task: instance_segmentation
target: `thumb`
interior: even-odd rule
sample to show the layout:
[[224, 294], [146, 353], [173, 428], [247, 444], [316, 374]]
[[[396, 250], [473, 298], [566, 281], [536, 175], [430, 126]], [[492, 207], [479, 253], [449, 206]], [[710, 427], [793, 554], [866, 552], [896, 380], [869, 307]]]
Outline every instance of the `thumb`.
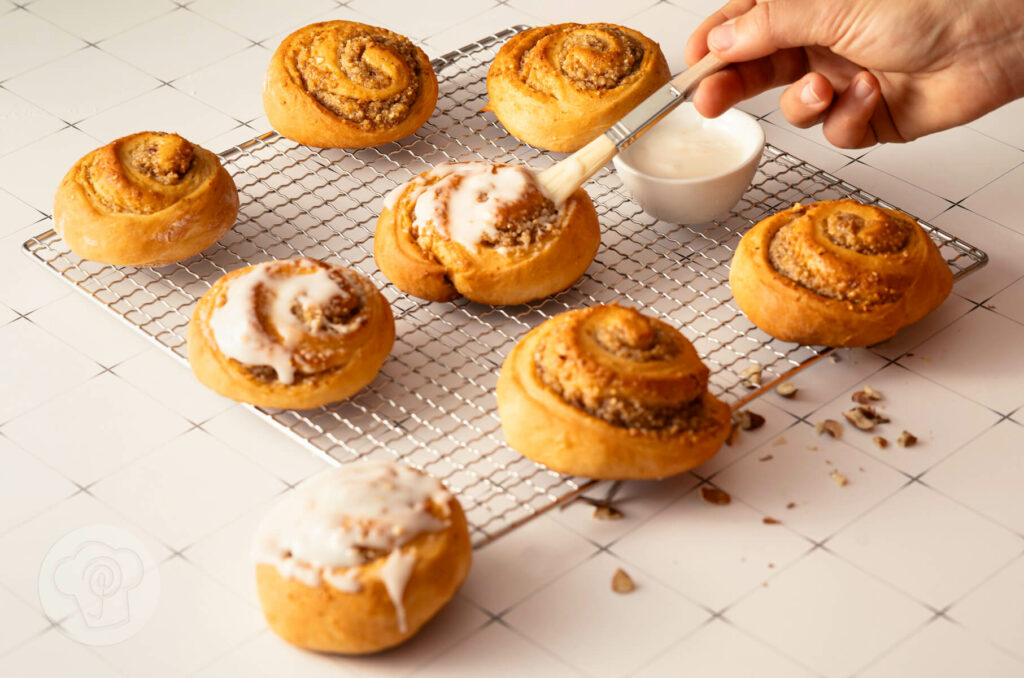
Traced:
[[768, 2], [760, 2], [748, 11], [709, 31], [707, 43], [710, 50], [729, 62], [748, 61], [767, 56], [781, 49], [816, 45], [831, 46], [838, 38], [835, 32], [841, 24], [836, 14], [840, 10], [835, 3], [828, 0], [772, 0]]

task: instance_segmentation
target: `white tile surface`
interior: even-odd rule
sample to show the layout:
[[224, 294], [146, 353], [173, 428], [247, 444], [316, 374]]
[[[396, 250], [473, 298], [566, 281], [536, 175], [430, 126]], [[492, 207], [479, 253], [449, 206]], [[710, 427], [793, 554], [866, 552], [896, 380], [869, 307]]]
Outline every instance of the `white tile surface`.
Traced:
[[825, 551], [817, 550], [730, 610], [726, 617], [738, 626], [825, 676], [847, 676], [864, 666], [905, 637], [932, 616], [926, 608]]
[[978, 437], [923, 477], [924, 482], [950, 497], [1008, 527], [1020, 534], [1024, 534], [1024, 508], [1020, 505], [1019, 494], [1024, 478], [1024, 427], [1012, 421], [1004, 420]]
[[[159, 84], [156, 79], [108, 53], [94, 47], [87, 47], [4, 83], [6, 88], [55, 115], [65, 122], [76, 123], [101, 111], [146, 92]], [[103, 73], [103, 78], [94, 78], [93, 73]]]
[[0, 81], [25, 72], [85, 46], [85, 42], [41, 19], [30, 12], [19, 9], [4, 14], [0, 26]]
[[[978, 307], [929, 340], [915, 348], [913, 356], [901, 358], [900, 363], [914, 371], [1001, 413], [1011, 413], [1024, 403], [1024, 393], [1018, 377], [1024, 370], [1024, 352], [1018, 350], [1024, 340], [1024, 326], [986, 309]], [[960, 349], [965, 346], [972, 347], [969, 351]]]
[[725, 445], [708, 461], [692, 470], [700, 478], [712, 478], [724, 468], [755, 451], [767, 447], [795, 423], [796, 419], [790, 414], [776, 407], [763, 398], [759, 398], [741, 408], [765, 417], [765, 422], [760, 428], [750, 431], [737, 430], [734, 435], [734, 442], [730, 445]]
[[[0, 435], [0, 466], [4, 467], [4, 472], [0, 477], [0, 533], [6, 532], [56, 503], [78, 491], [77, 487], [65, 477], [50, 467], [36, 459], [4, 437]], [[4, 433], [8, 433], [5, 426]]]
[[208, 140], [226, 132], [237, 125], [236, 121], [170, 86], [160, 86], [138, 97], [82, 121], [77, 127], [104, 143], [137, 131], [160, 131], [177, 133], [195, 144], [205, 145]]
[[636, 674], [640, 678], [667, 678], [678, 675], [682, 669], [688, 678], [747, 678], [754, 675], [760, 678], [809, 678], [816, 674], [720, 619], [715, 619], [663, 654]]
[[[612, 552], [677, 591], [715, 611], [721, 611], [811, 549], [811, 543], [780, 524], [769, 525], [762, 522], [765, 515], [740, 502], [737, 497], [728, 505], [712, 505], [702, 499], [698, 489], [685, 495], [638, 530], [612, 545]], [[778, 512], [771, 516], [784, 522], [789, 516]]]
[[186, 9], [177, 9], [163, 16], [135, 27], [102, 42], [102, 49], [127, 62], [131, 63], [160, 80], [168, 82], [198, 70], [243, 49], [250, 44], [246, 39]]
[[[265, 75], [274, 47], [269, 48], [253, 45], [175, 81], [174, 88], [207, 103], [238, 121], [246, 121], [263, 114], [261, 94]], [[220, 150], [216, 147], [210, 150]]]
[[596, 551], [596, 546], [547, 517], [536, 519], [476, 552], [472, 568], [462, 590], [464, 596], [492, 613], [500, 613], [583, 561]]
[[27, 642], [5, 656], [0, 657], [0, 674], [12, 676], [49, 676], [72, 675], [82, 678], [95, 678], [125, 675], [113, 666], [100, 658], [89, 648], [65, 637], [57, 629], [51, 629]]
[[32, 13], [90, 42], [96, 42], [168, 12], [177, 6], [169, 0], [149, 0], [145, 3], [134, 0], [90, 0], [90, 2], [68, 2], [60, 0], [35, 0], [31, 9]]
[[993, 297], [986, 303], [986, 307], [1012, 319], [1020, 323], [1024, 324], [1024, 277]]
[[[503, 616], [506, 623], [535, 642], [591, 676], [619, 676], [633, 674], [645, 657], [660, 653], [708, 619], [710, 613], [611, 555], [600, 553], [538, 592]], [[637, 588], [627, 595], [611, 591], [612, 575], [621, 567], [633, 580]]]
[[[267, 0], [257, 3], [252, 3], [245, 0], [196, 0], [188, 5], [189, 10], [249, 39], [258, 42], [280, 32], [282, 28], [293, 30], [310, 23], [313, 17], [337, 8], [337, 4], [331, 0]], [[288, 26], [282, 26], [283, 21], [292, 23]]]
[[[103, 373], [65, 392], [44, 406], [36, 408], [14, 419], [3, 427], [4, 434], [28, 449], [32, 449], [35, 455], [83, 486], [96, 482], [189, 429], [191, 425], [181, 416], [168, 411], [150, 397], [127, 385], [118, 377], [109, 373]], [[62, 413], [62, 426], [52, 426], [54, 410]]]
[[961, 127], [917, 139], [906, 146], [896, 144], [877, 146], [862, 158], [868, 164], [897, 177], [914, 176], [913, 184], [955, 202], [969, 196], [1024, 161], [1024, 151], [1007, 145], [968, 128]]
[[[0, 190], [0, 213], [3, 217], [0, 221], [0, 237], [4, 237], [38, 222], [44, 217], [44, 214], [18, 199], [5, 191]], [[45, 230], [39, 227], [39, 231]]]
[[536, 18], [506, 4], [494, 6], [480, 13], [469, 17], [464, 21], [447, 29], [434, 34], [427, 38], [426, 43], [432, 48], [429, 53], [433, 55], [440, 55], [475, 42], [485, 36], [493, 34], [515, 25], [531, 25], [536, 23]]
[[1018, 536], [918, 483], [913, 483], [829, 540], [826, 546], [835, 554], [877, 576], [936, 609], [944, 608], [973, 588], [1024, 550], [1024, 541]]
[[572, 22], [580, 23], [601, 22], [629, 24], [628, 19], [654, 3], [650, 0], [631, 3], [623, 3], [612, 0], [595, 0], [585, 3], [560, 3], [553, 5], [542, 0], [508, 0], [510, 5], [542, 19], [538, 24]]
[[[42, 402], [82, 382], [100, 371], [99, 366], [71, 348], [51, 336], [26, 319], [20, 319], [0, 327], [0, 372], [3, 376], [3, 386], [0, 390], [0, 423], [6, 422]], [[32, 366], [31, 370], [21, 369], [26, 365]]]
[[[772, 404], [799, 417], [805, 417], [818, 410], [845, 390], [859, 384], [884, 367], [887, 362], [868, 350], [859, 348], [836, 350], [831, 357], [822, 358], [787, 380], [797, 387], [798, 391], [792, 398], [783, 398], [773, 390], [761, 397]], [[826, 416], [834, 418], [837, 413], [830, 413]], [[811, 418], [816, 421], [827, 417]]]
[[101, 307], [79, 294], [65, 296], [32, 312], [29, 316], [33, 323], [67, 343], [105, 367], [113, 366], [143, 352], [149, 347], [144, 338], [109, 313], [97, 312]]
[[1024, 235], [1024, 221], [1021, 217], [1024, 201], [1020, 193], [1021, 182], [1024, 181], [1024, 164], [1020, 164], [1005, 174], [999, 177], [966, 199], [963, 206], [995, 222], [1014, 230]]
[[418, 677], [471, 678], [486, 675], [490, 678], [512, 678], [520, 676], [580, 676], [584, 674], [566, 665], [499, 622], [493, 622], [465, 641], [457, 645], [434, 661], [412, 674]]
[[866, 678], [903, 678], [907, 676], [928, 676], [932, 678], [957, 678], [970, 675], [998, 678], [1011, 678], [1024, 674], [1024, 664], [953, 623], [938, 618], [860, 675]]
[[659, 43], [672, 73], [677, 73], [687, 68], [683, 54], [686, 42], [680, 36], [688, 36], [699, 24], [704, 17], [668, 3], [657, 3], [630, 17], [627, 25]]
[[[0, 657], [42, 632], [50, 626], [50, 621], [39, 612], [21, 601], [0, 587], [0, 609], [4, 610], [0, 618]], [[4, 660], [0, 659], [0, 667]]]
[[949, 617], [1014, 654], [1020, 659], [1024, 659], [1024, 557], [1016, 560], [952, 607], [949, 612]]
[[[898, 365], [890, 365], [864, 381], [884, 397], [873, 404], [879, 412], [892, 420], [888, 423], [879, 424], [871, 431], [861, 431], [850, 425], [845, 426], [844, 441], [883, 462], [911, 476], [917, 476], [933, 466], [1000, 419], [998, 414]], [[822, 410], [845, 424], [841, 413], [856, 406], [850, 397], [865, 384], [856, 384]], [[895, 443], [904, 429], [918, 437], [917, 445], [903, 448]], [[877, 436], [884, 437], [890, 445], [881, 450], [872, 440]]]
[[117, 374], [150, 395], [170, 409], [174, 410], [194, 423], [201, 423], [235, 405], [232, 401], [212, 393], [198, 382], [187, 366], [175, 361], [165, 354], [154, 349], [150, 349], [145, 352], [125, 361], [113, 368]]
[[[951, 202], [892, 175], [860, 162], [853, 162], [836, 171], [836, 176], [893, 205], [898, 205], [899, 209], [920, 219], [931, 220], [952, 206]], [[770, 121], [774, 116], [768, 116]]]
[[792, 127], [786, 124], [780, 126], [763, 120], [761, 124], [764, 129], [767, 142], [828, 172], [835, 173], [841, 168], [852, 162], [851, 158], [833, 147], [820, 144], [797, 134]]
[[892, 338], [871, 347], [871, 351], [891, 360], [895, 360], [909, 352], [915, 347], [945, 328], [974, 308], [975, 304], [958, 294], [961, 283], [957, 282], [956, 292], [949, 295], [941, 305], [918, 322], [903, 328]]
[[[131, 516], [155, 535], [175, 548], [182, 548], [194, 542], [282, 490], [283, 484], [258, 466], [244, 462], [241, 456], [204, 432], [192, 430], [132, 464], [98, 482], [92, 489], [93, 494], [120, 511]], [[183, 491], [188, 501], [181, 501]]]
[[1024, 101], [1018, 100], [1000, 108], [969, 124], [968, 126], [993, 138], [1024, 150], [1024, 132], [1018, 124], [1024, 114]]
[[989, 255], [989, 261], [984, 267], [955, 282], [954, 293], [975, 301], [983, 301], [1024, 275], [1019, 263], [1024, 259], [1024, 234], [1002, 226], [961, 207], [957, 206], [937, 217], [933, 223], [949, 232], [958, 234]]
[[[823, 540], [892, 494], [907, 481], [906, 477], [890, 467], [857, 450], [842, 440], [834, 440], [826, 434], [818, 435], [810, 425], [801, 425], [785, 433], [786, 444], [770, 448], [773, 459], [762, 463], [756, 454], [750, 455], [717, 476], [714, 482], [734, 497], [785, 523], [790, 528], [815, 541]], [[839, 486], [830, 475], [837, 470], [849, 480], [847, 486]], [[851, 432], [844, 426], [844, 437], [860, 432]], [[789, 503], [796, 505], [787, 509]]]
[[[77, 160], [100, 145], [95, 139], [74, 128], [67, 127], [51, 135], [0, 158], [0, 185], [37, 210], [47, 215], [52, 214], [54, 196], [60, 182]], [[30, 235], [35, 235], [52, 227], [47, 225]]]
[[0, 156], [63, 128], [66, 124], [55, 116], [0, 87], [0, 108], [3, 112], [3, 124], [0, 128]]
[[375, 25], [387, 25], [389, 29], [413, 39], [422, 40], [443, 30], [449, 25], [449, 18], [456, 15], [466, 17], [471, 17], [493, 6], [493, 2], [482, 2], [471, 0], [439, 0], [432, 5], [429, 13], [418, 12], [419, 3], [414, 0], [391, 0], [387, 3], [374, 2], [373, 0], [353, 0], [348, 7], [367, 16], [375, 21]]

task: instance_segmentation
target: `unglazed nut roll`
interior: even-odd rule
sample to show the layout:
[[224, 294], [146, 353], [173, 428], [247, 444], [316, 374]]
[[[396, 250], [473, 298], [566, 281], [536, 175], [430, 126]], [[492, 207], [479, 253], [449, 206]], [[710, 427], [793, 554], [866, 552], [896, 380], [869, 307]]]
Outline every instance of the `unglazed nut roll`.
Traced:
[[497, 386], [497, 400], [502, 427], [507, 443], [525, 456], [557, 472], [599, 479], [652, 479], [673, 475], [697, 466], [715, 454], [730, 431], [730, 409], [707, 391], [709, 371], [688, 341], [675, 328], [626, 307], [606, 305], [562, 313], [532, 330], [515, 346], [503, 363]]
[[566, 289], [579, 279], [593, 260], [599, 247], [600, 233], [596, 211], [587, 193], [581, 188], [559, 207], [545, 196], [531, 171], [521, 166], [473, 162], [440, 165], [394, 190], [387, 198], [375, 230], [374, 257], [384, 275], [405, 293], [431, 301], [447, 301], [462, 296], [476, 302], [498, 305], [516, 304], [538, 299]]
[[214, 391], [229, 398], [259, 406], [293, 409], [313, 408], [351, 396], [373, 380], [390, 351], [396, 335], [391, 307], [370, 279], [354, 270], [307, 258], [272, 261], [232, 271], [218, 280], [200, 299], [190, 321], [187, 334], [189, 362], [197, 378]]
[[239, 205], [236, 187], [216, 155], [174, 134], [158, 132], [141, 132], [121, 138], [90, 152], [73, 165], [58, 187], [54, 203], [54, 228], [74, 253], [85, 259], [113, 265], [148, 267], [165, 265], [186, 259], [206, 249], [221, 238], [234, 224]]
[[374, 653], [398, 644], [412, 636], [449, 601], [467, 575], [471, 561], [471, 547], [466, 520], [460, 504], [437, 480], [402, 465], [379, 462], [354, 462], [322, 472], [299, 486], [270, 511], [259, 528], [254, 543], [257, 589], [264, 614], [272, 630], [291, 644], [317, 651], [351, 654]]
[[308, 146], [342, 148], [360, 148], [380, 145], [413, 134], [430, 117], [436, 104], [438, 89], [436, 76], [425, 53], [405, 37], [384, 29], [350, 21], [329, 21], [303, 27], [284, 39], [273, 56], [267, 72], [263, 94], [264, 109], [273, 128], [285, 137]]
[[845, 347], [872, 345], [892, 337], [899, 329], [918, 320], [940, 305], [952, 289], [952, 274], [934, 242], [914, 219], [896, 210], [860, 204], [852, 199], [796, 205], [761, 221], [743, 236], [731, 263], [730, 285], [738, 306], [756, 326], [776, 338], [803, 344]]
[[583, 24], [568, 23], [534, 28], [513, 36], [502, 46], [488, 72], [487, 87], [490, 108], [511, 134], [524, 142], [543, 149], [562, 152], [575, 151], [605, 131], [650, 94], [670, 80], [670, 70], [658, 44], [637, 31], [612, 24]]

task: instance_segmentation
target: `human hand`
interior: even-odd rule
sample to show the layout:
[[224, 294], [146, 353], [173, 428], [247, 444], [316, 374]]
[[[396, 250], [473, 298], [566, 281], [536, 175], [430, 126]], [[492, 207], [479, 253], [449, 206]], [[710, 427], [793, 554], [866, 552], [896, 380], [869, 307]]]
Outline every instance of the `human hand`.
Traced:
[[881, 142], [901, 142], [966, 123], [1024, 94], [1024, 1], [1010, 0], [732, 0], [695, 29], [686, 46], [685, 59], [691, 65], [710, 51], [734, 65], [702, 82], [692, 99], [699, 113], [714, 118], [738, 102], [772, 88], [790, 84], [780, 97], [780, 109], [790, 123], [800, 128], [822, 123], [825, 137], [837, 147], [858, 148]]

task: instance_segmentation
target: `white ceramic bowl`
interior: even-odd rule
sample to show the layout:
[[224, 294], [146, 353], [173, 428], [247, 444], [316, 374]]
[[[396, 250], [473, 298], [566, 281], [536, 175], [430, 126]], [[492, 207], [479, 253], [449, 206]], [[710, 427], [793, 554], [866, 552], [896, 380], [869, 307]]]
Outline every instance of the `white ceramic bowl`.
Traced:
[[[619, 176], [632, 196], [648, 214], [668, 222], [689, 224], [707, 222], [728, 212], [744, 194], [751, 182], [762, 154], [765, 142], [764, 131], [756, 119], [740, 110], [732, 109], [715, 119], [703, 119], [690, 102], [681, 105], [614, 158], [613, 162]], [[684, 169], [686, 173], [700, 175], [684, 178], [667, 178], [650, 172], [650, 153], [671, 147], [673, 159], [677, 157], [674, 142], [686, 138], [687, 149], [680, 144], [678, 159], [694, 158], [695, 165]], [[714, 148], [700, 148], [701, 134], [700, 130], [708, 130], [709, 136], [722, 135], [731, 139], [729, 152], [716, 154]], [[711, 168], [708, 174], [701, 173], [705, 167]]]

